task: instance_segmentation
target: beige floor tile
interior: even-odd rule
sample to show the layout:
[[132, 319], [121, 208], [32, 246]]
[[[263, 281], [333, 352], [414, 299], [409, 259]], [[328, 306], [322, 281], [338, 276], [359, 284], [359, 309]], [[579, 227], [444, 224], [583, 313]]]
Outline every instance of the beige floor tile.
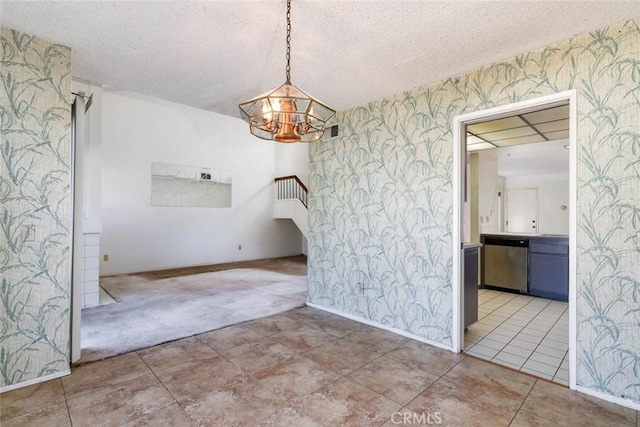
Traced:
[[612, 426], [624, 426], [633, 427], [636, 421], [636, 415], [634, 410], [611, 403], [589, 396], [571, 391], [564, 387], [543, 381], [538, 381], [524, 403], [521, 410], [545, 419], [552, 423], [560, 425], [601, 426], [605, 427]]
[[271, 336], [270, 338], [284, 345], [289, 348], [298, 352], [304, 352], [338, 338], [323, 331], [319, 326], [314, 323], [304, 323], [298, 325], [293, 329], [287, 330]]
[[292, 329], [298, 325], [298, 322], [284, 315], [280, 314], [280, 315], [271, 316], [247, 322], [243, 324], [257, 332], [267, 336], [281, 332], [285, 330]]
[[83, 394], [92, 392], [107, 385], [114, 385], [152, 373], [151, 371], [137, 353], [134, 352], [78, 367], [72, 369], [72, 374], [62, 379], [64, 390], [68, 398], [71, 398]]
[[122, 427], [187, 427], [192, 425], [192, 421], [183, 409], [176, 403], [175, 403], [166, 407], [156, 411], [148, 415], [145, 415], [121, 426]]
[[139, 355], [150, 368], [155, 372], [173, 367], [177, 365], [194, 361], [206, 359], [218, 356], [217, 352], [195, 337], [190, 337], [138, 351]]
[[178, 402], [190, 399], [195, 399], [205, 395], [212, 390], [223, 387], [228, 382], [239, 376], [245, 375], [242, 370], [224, 358], [219, 356], [208, 359], [199, 360], [178, 365], [172, 368], [156, 372], [156, 374], [162, 383]]
[[328, 343], [304, 353], [305, 356], [325, 367], [341, 374], [345, 375], [382, 356], [369, 347], [364, 345], [351, 343], [343, 340], [337, 340]]
[[503, 394], [505, 399], [513, 399], [521, 403], [531, 390], [536, 380], [524, 374], [492, 364], [470, 358], [466, 358], [442, 377], [470, 388], [484, 389], [496, 396]]
[[264, 336], [244, 324], [239, 324], [199, 335], [197, 337], [216, 351], [224, 351], [251, 342], [264, 338]]
[[74, 427], [105, 425], [121, 425], [140, 417], [150, 414], [174, 403], [174, 399], [167, 391], [154, 374], [150, 374], [113, 385], [108, 385], [90, 393], [83, 394], [68, 400], [69, 413]]
[[415, 426], [433, 426], [442, 425], [442, 414], [438, 412], [433, 412], [417, 413], [407, 408], [404, 408], [396, 412], [392, 413], [390, 417], [381, 427]]
[[417, 369], [431, 374], [437, 376], [442, 375], [466, 357], [461, 354], [457, 354], [447, 350], [442, 349], [411, 339], [408, 343], [388, 353], [388, 355]]
[[210, 392], [196, 399], [183, 402], [182, 406], [193, 421], [194, 425], [205, 426], [243, 426], [252, 425], [280, 409], [287, 403], [284, 397], [276, 394], [269, 388], [260, 384], [249, 376], [239, 377], [229, 383], [224, 387]]
[[406, 406], [419, 414], [439, 414], [443, 425], [452, 426], [507, 426], [518, 410], [519, 403], [512, 400], [497, 400], [491, 394], [479, 389], [470, 389], [460, 384], [442, 378]]
[[[1, 426], [103, 426], [232, 426], [236, 425], [271, 426], [327, 426], [417, 425], [538, 426], [560, 425], [640, 427], [640, 420], [637, 412], [513, 371], [403, 337], [308, 307], [304, 307], [281, 315], [230, 327], [75, 368], [70, 376], [2, 394]], [[564, 358], [556, 378], [566, 376], [567, 363]], [[550, 348], [548, 357], [558, 352]]]
[[349, 334], [363, 329], [366, 325], [355, 321], [337, 316], [332, 316], [325, 319], [321, 320], [315, 323], [323, 330], [328, 333], [337, 337], [343, 337]]
[[550, 421], [535, 414], [527, 411], [520, 410], [516, 415], [509, 427], [547, 427], [553, 425]]
[[[4, 427], [23, 427], [27, 426], [32, 427], [64, 427], [71, 426], [71, 422], [69, 416], [66, 405], [63, 398], [63, 403], [61, 403], [34, 411], [28, 413], [14, 418], [3, 420], [0, 424]], [[2, 411], [4, 416], [4, 402], [2, 402]]]
[[438, 376], [417, 369], [413, 366], [402, 362], [386, 355], [349, 374], [348, 377], [360, 384], [373, 390], [394, 401], [402, 404], [406, 404], [412, 400], [425, 390], [428, 386], [437, 381]]
[[285, 312], [283, 315], [292, 319], [298, 322], [304, 323], [316, 321], [324, 319], [333, 316], [332, 314], [321, 310], [306, 306]]
[[60, 379], [53, 380], [18, 389], [4, 393], [0, 397], [1, 401], [0, 422], [23, 415], [49, 407], [57, 405], [65, 402], [62, 384]]
[[407, 343], [410, 339], [397, 334], [396, 334], [374, 327], [366, 327], [361, 330], [348, 335], [343, 338], [347, 341], [368, 346], [380, 353], [386, 353]]
[[293, 400], [305, 395], [309, 394], [340, 378], [338, 374], [330, 370], [324, 368], [317, 363], [303, 356], [298, 356], [294, 358], [268, 367], [255, 372], [252, 376], [260, 385], [266, 387], [271, 390], [277, 395], [282, 396], [289, 400]]
[[236, 366], [248, 372], [254, 372], [272, 365], [286, 361], [296, 357], [298, 353], [269, 338], [265, 338], [260, 340], [239, 346], [227, 351], [223, 352], [223, 355]]
[[394, 413], [400, 409], [400, 405], [346, 378], [343, 378], [304, 398], [299, 400], [270, 416], [267, 425], [282, 427], [317, 426], [371, 426], [380, 425]]
[[419, 414], [439, 412], [445, 425], [453, 425], [457, 426], [476, 425], [507, 426], [517, 412], [536, 380], [523, 374], [480, 361], [468, 358], [452, 369], [437, 382], [431, 386], [423, 393], [406, 406]]

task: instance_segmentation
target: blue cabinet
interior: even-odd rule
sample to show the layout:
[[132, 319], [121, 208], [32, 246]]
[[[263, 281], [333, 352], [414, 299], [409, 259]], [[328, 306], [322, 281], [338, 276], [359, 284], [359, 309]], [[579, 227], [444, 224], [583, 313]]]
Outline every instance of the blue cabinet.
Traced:
[[464, 248], [464, 327], [465, 329], [470, 325], [478, 320], [478, 261], [480, 244], [471, 244]]
[[533, 296], [541, 297], [568, 302], [569, 264], [569, 247], [567, 238], [530, 238], [529, 255], [529, 293]]

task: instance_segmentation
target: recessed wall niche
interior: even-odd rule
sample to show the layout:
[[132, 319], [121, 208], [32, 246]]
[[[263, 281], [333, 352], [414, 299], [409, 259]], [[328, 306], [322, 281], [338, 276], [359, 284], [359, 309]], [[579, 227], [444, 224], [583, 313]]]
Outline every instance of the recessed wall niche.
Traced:
[[153, 162], [151, 166], [151, 206], [229, 208], [232, 204], [232, 172], [213, 168]]

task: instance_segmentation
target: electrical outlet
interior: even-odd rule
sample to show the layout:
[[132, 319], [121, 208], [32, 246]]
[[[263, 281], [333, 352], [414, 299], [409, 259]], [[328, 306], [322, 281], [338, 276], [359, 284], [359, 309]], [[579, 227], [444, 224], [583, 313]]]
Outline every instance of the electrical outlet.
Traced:
[[104, 254], [103, 257], [103, 261], [108, 262], [109, 260], [109, 256], [108, 254]]
[[23, 226], [22, 241], [25, 242], [34, 242], [35, 240], [35, 235], [36, 229], [34, 224], [27, 224]]
[[364, 284], [360, 283], [357, 286], [357, 292], [361, 295], [363, 295], [365, 289]]

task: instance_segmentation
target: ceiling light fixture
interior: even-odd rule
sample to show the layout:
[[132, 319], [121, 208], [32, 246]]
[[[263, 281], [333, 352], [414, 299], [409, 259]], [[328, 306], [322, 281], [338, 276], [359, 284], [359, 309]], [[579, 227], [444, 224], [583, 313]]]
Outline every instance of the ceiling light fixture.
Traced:
[[286, 82], [280, 86], [239, 105], [242, 119], [248, 123], [252, 134], [262, 139], [275, 141], [283, 143], [304, 142], [311, 142], [319, 140], [323, 135], [326, 122], [334, 115], [335, 111], [307, 94], [295, 86], [291, 84], [290, 77], [291, 5], [291, 0], [287, 0], [286, 73]]

